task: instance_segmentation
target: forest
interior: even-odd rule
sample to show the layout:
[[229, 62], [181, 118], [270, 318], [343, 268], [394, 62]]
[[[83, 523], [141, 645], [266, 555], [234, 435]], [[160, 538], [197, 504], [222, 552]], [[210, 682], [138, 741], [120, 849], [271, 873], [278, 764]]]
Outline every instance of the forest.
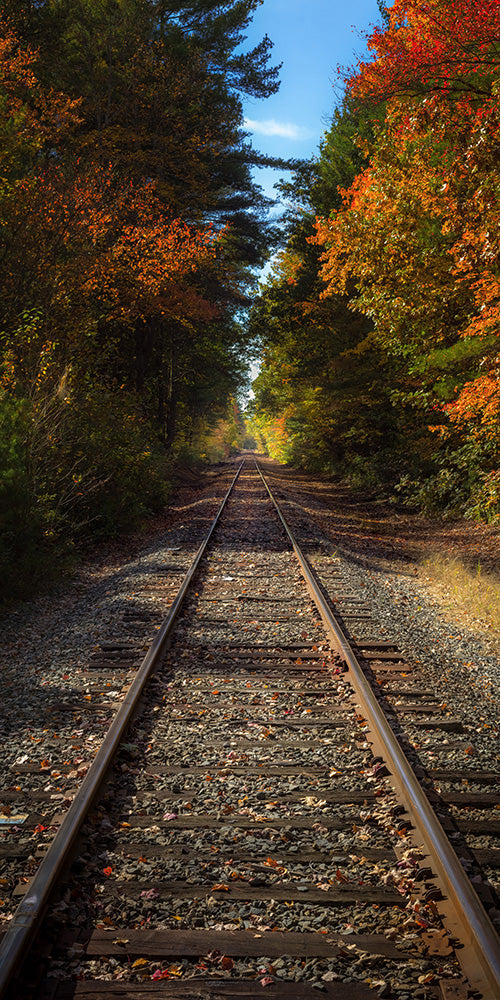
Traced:
[[374, 490], [428, 513], [494, 522], [500, 518], [500, 256], [500, 5], [494, 0], [397, 0], [388, 7], [379, 1], [380, 22], [367, 36], [367, 57], [343, 72], [344, 91], [316, 158], [302, 166], [282, 188], [289, 204], [284, 247], [275, 255], [273, 270], [251, 314], [251, 334], [262, 342], [263, 360], [252, 405], [252, 426], [274, 458], [343, 478], [358, 488]]
[[275, 164], [253, 150], [243, 127], [242, 95], [265, 99], [279, 87], [278, 68], [271, 63], [271, 42], [266, 36], [254, 49], [245, 50], [245, 32], [258, 0], [2, 0], [0, 66], [1, 187], [0, 192], [0, 278], [3, 289], [0, 330], [0, 577], [4, 594], [20, 596], [55, 566], [62, 566], [82, 544], [132, 527], [164, 505], [175, 465], [193, 455], [221, 458], [243, 437], [244, 426], [235, 397], [247, 377], [248, 336], [243, 322], [257, 274], [277, 238], [266, 220], [267, 204], [251, 175], [255, 164]]
[[[221, 459], [244, 442], [246, 430], [238, 399], [256, 351], [262, 359], [245, 426], [270, 457], [372, 489], [427, 511], [495, 522], [500, 518], [500, 349], [497, 338], [500, 307], [500, 5], [494, 0], [397, 0], [387, 7], [379, 0], [380, 23], [367, 34], [367, 58], [340, 72], [342, 91], [316, 157], [289, 164], [255, 151], [244, 129], [243, 100], [276, 94], [280, 80], [269, 37], [246, 49], [245, 34], [259, 0], [0, 0], [1, 249], [0, 396], [0, 576], [4, 595], [22, 596], [87, 543], [133, 527], [165, 505], [176, 464]], [[291, 171], [279, 187], [287, 212], [274, 226], [253, 169], [261, 165]], [[271, 257], [271, 275], [259, 288], [257, 275]]]

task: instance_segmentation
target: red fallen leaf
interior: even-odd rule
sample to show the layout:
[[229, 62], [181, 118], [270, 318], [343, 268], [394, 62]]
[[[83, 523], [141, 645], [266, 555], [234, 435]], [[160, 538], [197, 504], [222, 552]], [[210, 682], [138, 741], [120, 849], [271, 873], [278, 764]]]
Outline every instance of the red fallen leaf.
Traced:
[[37, 824], [39, 825], [35, 826], [34, 831], [36, 833], [40, 833], [46, 830], [47, 828], [41, 824]]
[[154, 981], [166, 979], [171, 979], [168, 969], [162, 971], [157, 969], [150, 978]]
[[214, 886], [213, 884], [211, 891], [222, 891], [226, 892], [229, 891], [229, 886], [224, 884], [215, 884]]
[[273, 977], [269, 976], [267, 976], [260, 980], [260, 984], [262, 987], [266, 987], [270, 985], [274, 984], [275, 981]]
[[113, 870], [112, 867], [107, 867], [103, 869], [103, 873], [104, 875], [109, 876], [111, 875]]
[[234, 967], [234, 963], [232, 959], [230, 957], [226, 956], [222, 956], [221, 963], [222, 968], [226, 970], [232, 970]]

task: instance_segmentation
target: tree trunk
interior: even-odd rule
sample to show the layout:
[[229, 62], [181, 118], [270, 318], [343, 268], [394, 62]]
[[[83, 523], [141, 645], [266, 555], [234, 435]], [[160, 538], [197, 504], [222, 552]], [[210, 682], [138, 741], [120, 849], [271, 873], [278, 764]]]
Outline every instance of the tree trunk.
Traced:
[[173, 339], [170, 350], [169, 371], [167, 393], [167, 403], [165, 415], [165, 443], [167, 448], [171, 448], [175, 439], [177, 418], [177, 404], [178, 400], [177, 387], [177, 345]]

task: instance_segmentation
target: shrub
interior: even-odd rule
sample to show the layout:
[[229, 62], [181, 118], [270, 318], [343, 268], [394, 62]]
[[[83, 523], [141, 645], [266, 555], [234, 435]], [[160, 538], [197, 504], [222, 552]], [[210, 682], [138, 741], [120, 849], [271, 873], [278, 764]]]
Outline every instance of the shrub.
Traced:
[[61, 381], [57, 391], [35, 393], [32, 398], [19, 398], [3, 390], [0, 396], [0, 599], [25, 597], [44, 579], [60, 571], [74, 555], [76, 545], [135, 527], [149, 514], [160, 509], [167, 499], [170, 477], [170, 462], [160, 443], [152, 445], [153, 431], [143, 419], [134, 396], [97, 387], [76, 391], [66, 383], [61, 393]]

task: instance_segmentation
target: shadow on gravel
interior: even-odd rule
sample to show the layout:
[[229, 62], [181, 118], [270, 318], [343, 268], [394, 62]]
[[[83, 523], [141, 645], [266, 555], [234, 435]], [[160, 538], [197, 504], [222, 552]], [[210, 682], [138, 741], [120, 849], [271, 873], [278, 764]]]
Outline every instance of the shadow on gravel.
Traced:
[[479, 562], [483, 569], [500, 577], [500, 530], [496, 527], [463, 519], [449, 519], [425, 517], [412, 508], [399, 503], [391, 503], [373, 494], [355, 490], [315, 474], [308, 474], [284, 467], [267, 459], [262, 463], [273, 484], [292, 507], [303, 505], [335, 546], [342, 545], [343, 553], [376, 560], [388, 559], [398, 563], [419, 562], [432, 555], [441, 553], [461, 559], [465, 566], [475, 570]]

